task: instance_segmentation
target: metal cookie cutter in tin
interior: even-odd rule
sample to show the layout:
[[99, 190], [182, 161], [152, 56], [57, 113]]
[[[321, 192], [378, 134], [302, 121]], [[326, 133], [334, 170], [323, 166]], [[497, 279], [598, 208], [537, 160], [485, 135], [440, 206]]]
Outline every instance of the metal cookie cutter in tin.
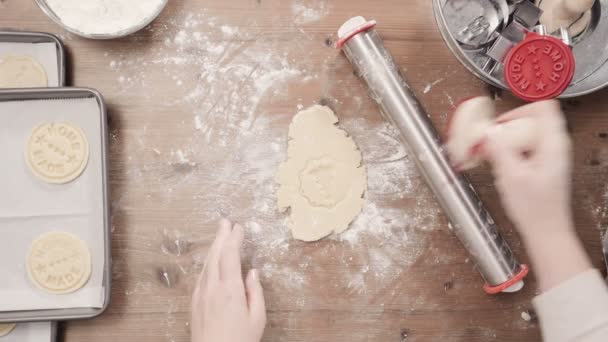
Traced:
[[509, 16], [509, 9], [505, 0], [448, 0], [444, 9], [446, 12], [446, 22], [449, 28], [453, 33], [457, 41], [467, 48], [474, 49], [484, 46], [493, 41], [498, 36], [497, 31], [505, 26]]

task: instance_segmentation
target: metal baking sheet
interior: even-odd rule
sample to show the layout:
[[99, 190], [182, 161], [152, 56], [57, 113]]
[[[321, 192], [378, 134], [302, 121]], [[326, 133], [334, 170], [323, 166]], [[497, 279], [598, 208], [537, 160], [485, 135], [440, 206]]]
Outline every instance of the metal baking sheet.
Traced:
[[18, 323], [14, 330], [7, 335], [0, 338], [0, 342], [55, 342], [57, 339], [57, 322], [34, 322], [32, 323]]
[[[0, 95], [0, 153], [5, 157], [0, 174], [0, 186], [7, 195], [0, 199], [0, 235], [7, 238], [0, 238], [0, 278], [4, 280], [0, 285], [0, 322], [50, 321], [89, 318], [99, 315], [107, 308], [110, 299], [111, 267], [109, 194], [107, 167], [107, 124], [106, 111], [102, 96], [97, 91], [84, 88], [33, 88], [20, 90], [1, 90]], [[54, 230], [70, 231], [88, 243], [92, 258], [92, 275], [90, 281], [80, 290], [70, 295], [52, 295], [39, 290], [28, 279], [25, 267], [25, 256], [32, 240], [42, 233]], [[23, 159], [23, 148], [32, 129], [41, 122], [63, 122], [73, 122], [85, 131], [90, 149], [88, 166], [78, 179], [65, 185], [50, 185], [37, 180], [29, 171]]]
[[7, 31], [0, 31], [0, 57], [9, 55], [22, 56], [26, 56], [32, 58], [40, 63], [47, 73], [48, 83], [48, 87], [62, 87], [66, 85], [66, 56], [64, 47], [61, 41], [55, 36], [49, 33], [33, 32]]

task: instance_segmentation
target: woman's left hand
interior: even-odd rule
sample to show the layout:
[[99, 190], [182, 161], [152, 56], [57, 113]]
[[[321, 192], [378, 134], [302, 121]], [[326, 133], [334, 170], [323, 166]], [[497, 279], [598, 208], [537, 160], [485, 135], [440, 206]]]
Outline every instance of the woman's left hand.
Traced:
[[244, 236], [243, 228], [238, 224], [233, 225], [229, 220], [222, 219], [219, 224], [219, 228], [216, 238], [211, 247], [205, 264], [192, 298], [191, 342], [259, 342], [262, 337], [266, 321], [265, 301], [257, 270], [251, 270], [243, 281], [241, 268], [240, 251]]

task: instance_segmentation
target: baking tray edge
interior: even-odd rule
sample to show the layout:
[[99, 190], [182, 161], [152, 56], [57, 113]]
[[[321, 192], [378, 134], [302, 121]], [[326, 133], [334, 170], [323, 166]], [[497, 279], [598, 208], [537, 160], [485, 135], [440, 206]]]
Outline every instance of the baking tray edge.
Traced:
[[[37, 37], [42, 38], [46, 41], [53, 42], [57, 45], [57, 50], [59, 77], [59, 87], [65, 87], [66, 85], [67, 60], [66, 56], [65, 47], [61, 40], [56, 36], [52, 34], [43, 32], [23, 31], [16, 31], [4, 29], [0, 31], [0, 37], [5, 36], [20, 38], [33, 38]], [[28, 42], [23, 40], [18, 40], [14, 42]]]
[[25, 100], [38, 100], [51, 99], [95, 97], [100, 107], [100, 123], [101, 133], [103, 198], [104, 204], [104, 244], [105, 250], [104, 283], [104, 302], [101, 308], [52, 309], [48, 310], [36, 310], [13, 312], [0, 312], [0, 323], [13, 323], [47, 321], [91, 319], [100, 315], [109, 307], [111, 299], [112, 256], [111, 251], [111, 210], [109, 204], [110, 194], [108, 168], [108, 142], [107, 109], [102, 95], [97, 90], [90, 88], [64, 87], [62, 88], [33, 88], [0, 90], [0, 101]]

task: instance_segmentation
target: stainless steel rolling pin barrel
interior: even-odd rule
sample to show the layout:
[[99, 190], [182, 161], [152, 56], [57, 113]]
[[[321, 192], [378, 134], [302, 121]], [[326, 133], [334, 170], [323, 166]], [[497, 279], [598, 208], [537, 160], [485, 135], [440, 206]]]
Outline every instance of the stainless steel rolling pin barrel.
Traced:
[[523, 286], [523, 279], [527, 272], [527, 266], [518, 263], [508, 245], [498, 232], [498, 228], [477, 196], [468, 180], [454, 171], [442, 149], [439, 138], [426, 113], [402, 76], [392, 57], [385, 47], [380, 37], [374, 29], [375, 21], [367, 21], [361, 17], [354, 17], [345, 23], [338, 32], [339, 40], [336, 45], [341, 48], [357, 73], [365, 82], [373, 99], [377, 102], [384, 117], [397, 127], [400, 132], [403, 143], [408, 147], [410, 154], [451, 222], [450, 226], [470, 254], [486, 283], [484, 289], [487, 293], [512, 292], [520, 290]]

